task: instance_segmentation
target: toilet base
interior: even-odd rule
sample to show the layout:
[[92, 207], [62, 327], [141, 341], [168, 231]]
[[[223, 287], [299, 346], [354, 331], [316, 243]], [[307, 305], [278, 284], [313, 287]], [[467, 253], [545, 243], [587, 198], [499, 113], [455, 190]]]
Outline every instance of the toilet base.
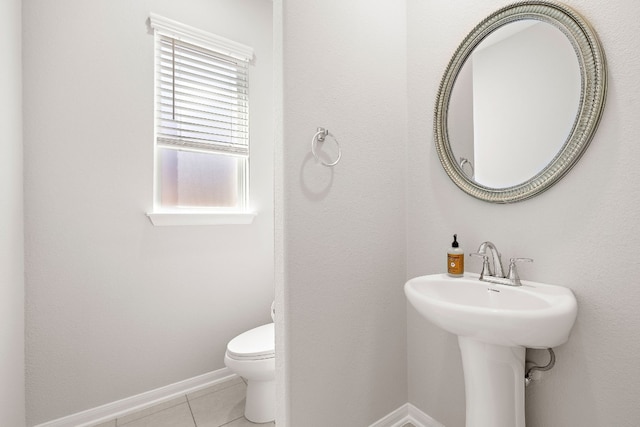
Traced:
[[275, 421], [275, 380], [262, 381], [254, 380], [247, 380], [247, 384], [245, 408], [245, 418], [254, 423], [263, 423]]

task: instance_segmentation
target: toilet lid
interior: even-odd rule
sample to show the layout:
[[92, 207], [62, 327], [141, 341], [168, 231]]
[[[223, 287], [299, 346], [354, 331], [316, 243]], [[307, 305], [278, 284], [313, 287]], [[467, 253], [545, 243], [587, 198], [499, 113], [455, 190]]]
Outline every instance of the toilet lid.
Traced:
[[274, 357], [275, 338], [274, 335], [274, 322], [254, 328], [237, 336], [228, 343], [227, 348], [228, 355], [234, 358], [243, 359], [261, 359]]

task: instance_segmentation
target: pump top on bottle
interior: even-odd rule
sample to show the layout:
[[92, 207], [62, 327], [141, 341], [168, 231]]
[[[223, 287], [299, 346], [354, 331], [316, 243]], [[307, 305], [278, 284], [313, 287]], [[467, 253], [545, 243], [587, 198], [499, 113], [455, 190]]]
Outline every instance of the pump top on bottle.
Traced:
[[463, 277], [464, 273], [464, 251], [460, 246], [457, 240], [457, 234], [453, 234], [453, 241], [450, 248], [447, 253], [447, 272], [449, 276], [454, 277]]

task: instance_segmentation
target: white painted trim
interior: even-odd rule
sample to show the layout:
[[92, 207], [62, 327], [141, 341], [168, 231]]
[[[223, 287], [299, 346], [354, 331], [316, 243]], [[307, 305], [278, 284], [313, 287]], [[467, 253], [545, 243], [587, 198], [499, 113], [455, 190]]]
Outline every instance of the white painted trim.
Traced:
[[218, 213], [192, 212], [150, 212], [146, 214], [154, 226], [173, 226], [196, 225], [228, 225], [251, 224], [257, 214], [253, 212], [243, 213], [226, 213], [222, 212]]
[[409, 422], [413, 423], [417, 427], [445, 427], [445, 426], [413, 405], [408, 402]]
[[408, 415], [408, 403], [398, 408], [379, 420], [370, 425], [369, 427], [400, 427], [409, 422]]
[[200, 390], [231, 379], [237, 376], [227, 367], [143, 393], [87, 410], [41, 424], [33, 427], [87, 427], [118, 418], [173, 399], [180, 396]]
[[[184, 395], [198, 391], [237, 377], [230, 369], [225, 367], [221, 369], [123, 399], [44, 423], [33, 427], [88, 427], [128, 415], [165, 402]], [[368, 427], [401, 427], [410, 422], [416, 427], [446, 427], [411, 404], [406, 403], [374, 423]]]
[[412, 424], [416, 427], [446, 427], [414, 406], [410, 403], [406, 403], [379, 420], [369, 426], [370, 427], [401, 427], [408, 423]]
[[253, 57], [253, 49], [248, 46], [199, 29], [181, 23], [150, 12], [149, 21], [149, 26], [153, 29], [167, 36], [204, 47], [235, 58], [250, 62]]

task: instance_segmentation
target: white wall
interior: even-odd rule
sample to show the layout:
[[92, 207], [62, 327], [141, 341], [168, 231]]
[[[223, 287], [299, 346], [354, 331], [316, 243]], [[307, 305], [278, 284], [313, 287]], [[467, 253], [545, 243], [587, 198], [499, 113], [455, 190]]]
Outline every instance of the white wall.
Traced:
[[[246, 0], [192, 0], [186, 1], [73, 0], [24, 0], [24, 58], [25, 182], [27, 289], [27, 413], [30, 426], [225, 367], [223, 359], [226, 343], [238, 333], [271, 320], [268, 311], [273, 297], [273, 146], [271, 2]], [[153, 107], [153, 37], [147, 33], [146, 19], [151, 11], [254, 47], [255, 63], [251, 70], [252, 133], [251, 190], [252, 203], [259, 213], [252, 226], [153, 227], [144, 213], [152, 207]]]
[[[637, 255], [640, 251], [640, 169], [637, 165], [640, 154], [637, 136], [640, 132], [637, 71], [640, 67], [639, 44], [636, 33], [640, 4], [632, 0], [624, 0], [611, 7], [595, 0], [570, 0], [566, 2], [589, 20], [598, 33], [606, 51], [609, 73], [609, 92], [604, 115], [596, 136], [582, 159], [566, 177], [547, 192], [533, 199], [511, 205], [495, 205], [473, 199], [455, 187], [441, 168], [433, 142], [431, 117], [439, 82], [449, 59], [458, 44], [473, 27], [491, 12], [504, 5], [504, 1], [465, 2], [408, 0], [409, 173], [408, 192], [408, 277], [444, 271], [445, 250], [454, 231], [469, 253], [485, 240], [493, 241], [506, 258], [514, 256], [533, 257], [535, 262], [522, 267], [520, 273], [523, 278], [568, 286], [575, 293], [580, 310], [570, 341], [556, 349], [557, 361], [554, 368], [526, 390], [527, 427], [569, 426], [636, 426], [640, 417], [640, 388], [634, 375], [640, 350], [640, 288], [637, 283], [640, 267]], [[409, 349], [409, 400], [448, 427], [464, 426], [464, 385], [456, 337], [437, 330], [409, 307], [407, 337]], [[528, 356], [546, 364], [545, 352], [529, 352]], [[480, 269], [478, 261], [468, 260], [467, 269], [474, 272]]]
[[283, 62], [283, 33], [284, 27], [283, 0], [273, 0], [273, 41], [274, 105], [274, 265], [275, 299], [275, 340], [276, 356], [275, 360], [276, 376], [276, 410], [275, 415], [279, 425], [288, 426], [290, 408], [288, 399], [289, 393], [289, 386], [287, 364], [288, 346], [288, 333], [285, 322], [287, 310], [287, 293], [284, 284], [285, 266], [284, 247], [286, 237], [284, 223], [284, 177], [283, 104], [284, 95]]
[[[405, 276], [405, 173], [406, 85], [405, 10], [403, 2], [354, 0], [307, 1], [283, 0], [284, 141], [280, 150], [282, 195], [282, 243], [284, 256], [279, 265], [283, 303], [286, 307], [285, 331], [278, 335], [286, 340], [280, 357], [287, 361], [284, 389], [288, 390], [289, 402], [280, 405], [280, 413], [285, 412], [288, 426], [366, 426], [407, 402], [404, 280]], [[342, 145], [342, 160], [333, 170], [320, 165], [312, 158], [309, 143], [319, 125], [328, 128]]]
[[0, 155], [0, 191], [2, 202], [0, 212], [0, 409], [0, 426], [23, 426], [25, 422], [24, 341], [24, 281], [23, 172], [22, 123], [21, 30], [21, 0], [10, 0], [0, 2], [0, 27], [2, 31], [0, 39], [0, 50], [4, 57], [0, 71], [0, 127], [2, 131], [2, 155]]

